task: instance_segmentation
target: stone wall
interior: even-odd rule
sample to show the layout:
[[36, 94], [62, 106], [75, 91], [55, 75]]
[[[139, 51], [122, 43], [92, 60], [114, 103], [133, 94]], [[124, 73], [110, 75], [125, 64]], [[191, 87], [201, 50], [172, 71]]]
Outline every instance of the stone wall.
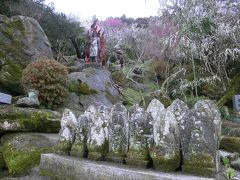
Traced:
[[153, 99], [146, 110], [138, 105], [133, 106], [129, 111], [122, 104], [115, 104], [111, 109], [104, 106], [97, 107], [91, 106], [76, 120], [73, 114], [67, 108], [63, 114], [62, 125], [60, 132], [61, 141], [56, 152], [63, 154], [69, 154], [94, 160], [104, 160], [116, 162], [134, 166], [147, 167], [151, 167], [160, 171], [172, 171], [181, 170], [185, 173], [200, 175], [210, 177], [214, 177], [219, 171], [219, 156], [218, 152], [221, 128], [221, 116], [216, 104], [210, 100], [198, 101], [191, 110], [186, 104], [180, 100], [175, 100], [167, 109], [159, 100]]

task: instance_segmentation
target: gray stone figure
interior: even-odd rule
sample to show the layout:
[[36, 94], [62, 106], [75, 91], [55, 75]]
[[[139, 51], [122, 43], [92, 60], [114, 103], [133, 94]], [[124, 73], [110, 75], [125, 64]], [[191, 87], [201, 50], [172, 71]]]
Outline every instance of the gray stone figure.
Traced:
[[107, 160], [117, 162], [124, 163], [125, 158], [128, 148], [129, 125], [127, 111], [126, 107], [119, 103], [115, 105], [114, 105], [111, 111], [109, 125], [109, 152], [107, 156]]
[[137, 105], [135, 105], [130, 116], [129, 127], [130, 125], [129, 142], [129, 147], [125, 160], [126, 160], [126, 164], [131, 165], [143, 167], [149, 167], [150, 163], [150, 159], [149, 150], [151, 147], [153, 143], [153, 127], [152, 123], [153, 119], [149, 113], [145, 112], [145, 110]]
[[61, 121], [61, 128], [59, 132], [59, 143], [55, 146], [54, 151], [55, 149], [55, 153], [60, 154], [65, 154], [65, 155], [69, 154], [73, 141], [74, 143], [76, 130], [77, 124], [77, 120], [74, 115], [73, 112], [68, 109], [65, 109], [63, 113], [63, 115]]
[[76, 131], [75, 140], [71, 148], [71, 155], [79, 157], [83, 157], [86, 158], [87, 156], [87, 140], [89, 136], [90, 130], [91, 125], [90, 124], [92, 121], [93, 120], [84, 114], [83, 114], [81, 115], [80, 115], [77, 121], [77, 126]]
[[[180, 124], [180, 125], [184, 131], [185, 137], [182, 141], [182, 146], [183, 164], [182, 168], [184, 172], [189, 173], [211, 177], [214, 177], [219, 171], [219, 163], [220, 159], [218, 149], [219, 149], [219, 145], [221, 134], [221, 116], [219, 110], [217, 106], [213, 101], [209, 100], [203, 100], [198, 102], [194, 105], [194, 109], [190, 110], [189, 114], [186, 114], [185, 121]], [[191, 135], [187, 138], [186, 135]]]
[[153, 129], [154, 145], [150, 150], [150, 154], [153, 161], [153, 164], [154, 168], [164, 171], [175, 171], [180, 165], [180, 145], [179, 130], [178, 128], [176, 119], [173, 113], [169, 109], [165, 109], [163, 104], [159, 101], [157, 99], [153, 99], [150, 103], [147, 109], [147, 113], [148, 112], [152, 115], [153, 119]]
[[103, 115], [105, 114], [106, 115], [107, 108], [100, 108], [102, 112], [98, 112], [94, 106], [93, 107], [89, 108], [93, 110], [92, 115], [92, 121], [90, 124], [90, 129], [89, 136], [87, 141], [88, 157], [89, 159], [96, 160], [104, 160], [107, 153], [108, 147], [108, 123], [106, 119], [108, 119]]
[[91, 40], [90, 49], [90, 62], [92, 63], [96, 63], [98, 62], [98, 58], [99, 44], [99, 37], [98, 39], [97, 34], [94, 30], [91, 34], [91, 37], [90, 42]]

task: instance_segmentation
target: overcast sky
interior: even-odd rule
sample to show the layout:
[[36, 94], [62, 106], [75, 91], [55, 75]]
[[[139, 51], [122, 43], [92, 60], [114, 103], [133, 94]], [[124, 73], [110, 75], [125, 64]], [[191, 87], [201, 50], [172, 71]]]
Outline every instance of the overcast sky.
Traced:
[[78, 16], [81, 20], [90, 19], [95, 15], [96, 15], [98, 19], [103, 20], [107, 18], [108, 17], [120, 17], [124, 14], [128, 17], [134, 17], [132, 18], [142, 17], [146, 17], [153, 16], [157, 15], [157, 13], [159, 6], [159, 0], [45, 0], [46, 4], [53, 2], [57, 11], [63, 12], [68, 15], [72, 14], [73, 15]]

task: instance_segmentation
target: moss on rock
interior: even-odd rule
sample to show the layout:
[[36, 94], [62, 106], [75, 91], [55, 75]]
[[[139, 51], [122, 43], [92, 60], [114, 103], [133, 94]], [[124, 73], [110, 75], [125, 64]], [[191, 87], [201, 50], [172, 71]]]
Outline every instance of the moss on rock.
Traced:
[[214, 160], [212, 156], [208, 154], [191, 154], [193, 155], [189, 155], [189, 157], [183, 161], [182, 169], [184, 173], [188, 173], [192, 174], [197, 175], [208, 177], [214, 177], [216, 173], [215, 165], [214, 164]]
[[80, 157], [84, 157], [86, 158], [88, 153], [86, 144], [82, 143], [74, 143], [71, 148], [71, 150], [70, 154], [73, 156]]
[[23, 68], [18, 64], [12, 62], [8, 60], [4, 60], [2, 68], [0, 68], [0, 83], [1, 85], [5, 90], [6, 91], [12, 94], [22, 94], [24, 93], [23, 88], [21, 85], [21, 80]]
[[106, 139], [104, 143], [105, 144], [102, 144], [101, 146], [93, 145], [89, 145], [88, 143], [87, 147], [88, 153], [88, 158], [92, 160], [105, 160], [108, 152], [109, 143]]
[[53, 152], [60, 155], [69, 155], [70, 153], [71, 148], [72, 144], [71, 143], [66, 141], [67, 142], [62, 141], [64, 142], [58, 142], [53, 148]]
[[126, 78], [123, 72], [121, 71], [117, 71], [112, 73], [112, 78], [114, 82], [115, 83], [120, 86], [122, 87], [122, 85], [123, 87], [126, 80]]
[[3, 154], [4, 160], [8, 169], [9, 173], [13, 175], [23, 174], [27, 173], [30, 169], [39, 164], [40, 160], [41, 153], [53, 152], [52, 151], [53, 143], [51, 142], [45, 137], [38, 134], [28, 133], [30, 134], [19, 133], [15, 133], [17, 134], [5, 135], [4, 137], [3, 150]]
[[168, 155], [162, 156], [163, 155], [158, 155], [158, 150], [156, 150], [151, 151], [150, 155], [153, 161], [153, 166], [155, 169], [167, 172], [175, 171], [176, 169], [180, 167], [180, 154], [173, 154], [166, 156]]
[[135, 104], [139, 104], [142, 99], [141, 94], [137, 91], [133, 89], [129, 88], [125, 89], [122, 92], [122, 94], [125, 100], [125, 104], [129, 106], [131, 106]]
[[148, 149], [134, 150], [136, 149], [129, 149], [126, 156], [128, 156], [124, 159], [126, 160], [126, 164], [137, 167], [140, 167], [147, 168], [151, 166], [151, 160], [150, 155]]
[[240, 153], [240, 137], [223, 137], [221, 140], [220, 145], [220, 149], [223, 149], [229, 152], [236, 152]]
[[70, 92], [73, 92], [77, 94], [78, 95], [90, 95], [96, 93], [96, 91], [92, 89], [90, 89], [86, 83], [81, 83], [73, 81], [69, 83], [68, 88]]
[[[58, 113], [53, 111], [47, 110], [42, 110], [30, 108], [23, 108], [15, 107], [14, 105], [8, 106], [0, 105], [0, 132], [3, 131], [18, 131], [39, 132], [55, 132], [59, 132], [60, 128], [60, 121], [61, 115]], [[3, 124], [6, 124], [7, 122], [8, 126]]]
[[109, 161], [120, 163], [125, 163], [125, 160], [126, 154], [119, 152], [118, 153], [114, 152], [111, 152], [107, 154], [106, 160]]
[[240, 73], [236, 74], [234, 78], [232, 80], [229, 86], [228, 87], [226, 92], [222, 98], [218, 101], [218, 105], [221, 107], [225, 105], [225, 104], [233, 98], [231, 97], [235, 95], [239, 92], [240, 86], [240, 74], [238, 74]]

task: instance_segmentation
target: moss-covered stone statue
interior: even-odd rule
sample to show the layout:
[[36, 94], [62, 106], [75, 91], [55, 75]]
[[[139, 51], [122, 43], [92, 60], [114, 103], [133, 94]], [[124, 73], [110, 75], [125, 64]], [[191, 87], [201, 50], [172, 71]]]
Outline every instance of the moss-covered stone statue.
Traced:
[[170, 109], [165, 109], [163, 104], [159, 101], [157, 99], [153, 99], [149, 105], [147, 109], [147, 113], [148, 112], [152, 115], [153, 119], [153, 128], [154, 146], [151, 148], [150, 153], [153, 163], [154, 168], [163, 171], [175, 171], [180, 165], [180, 145], [179, 130], [175, 116], [172, 111], [168, 110]]
[[219, 147], [221, 132], [221, 116], [219, 110], [217, 106], [213, 101], [209, 100], [203, 100], [198, 102], [193, 106], [195, 107], [188, 112], [185, 116], [182, 121], [180, 125], [184, 131], [183, 132], [185, 137], [181, 139], [182, 147], [183, 163], [182, 168], [183, 172], [188, 173], [210, 177], [214, 177], [219, 171], [219, 167], [220, 159], [218, 151]]
[[148, 167], [151, 165], [151, 161], [149, 153], [149, 149], [150, 149], [153, 143], [153, 128], [152, 123], [153, 119], [149, 113], [145, 112], [145, 110], [137, 105], [135, 105], [131, 114], [129, 123], [130, 129], [129, 149], [127, 153], [127, 155], [125, 159], [126, 160], [126, 164], [136, 166], [144, 167]]
[[104, 107], [100, 107], [97, 111], [96, 109], [93, 105], [88, 108], [93, 109], [89, 111], [90, 114], [88, 115], [92, 116], [92, 122], [90, 122], [90, 131], [89, 136], [87, 141], [88, 157], [89, 159], [96, 160], [104, 160], [108, 151], [108, 127], [109, 121], [106, 115], [107, 114], [109, 114], [108, 109]]
[[109, 152], [107, 156], [107, 160], [117, 162], [124, 163], [124, 161], [128, 148], [128, 142], [129, 128], [129, 124], [126, 107], [119, 103], [115, 105], [114, 105], [111, 111], [110, 117], [109, 128]]

